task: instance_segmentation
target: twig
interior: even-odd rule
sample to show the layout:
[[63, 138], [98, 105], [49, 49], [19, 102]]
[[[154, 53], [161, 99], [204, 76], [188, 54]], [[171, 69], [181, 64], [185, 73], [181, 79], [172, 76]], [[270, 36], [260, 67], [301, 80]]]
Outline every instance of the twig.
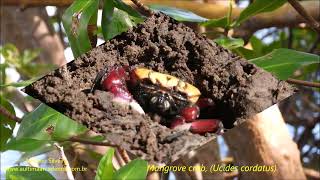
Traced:
[[68, 161], [66, 157], [62, 146], [58, 146], [60, 145], [58, 143], [54, 143], [54, 144], [57, 148], [58, 149], [63, 162], [62, 164], [66, 171], [68, 179], [70, 180], [74, 180], [74, 177]]
[[144, 12], [147, 14], [145, 15], [152, 16], [154, 14], [152, 10], [148, 7], [144, 5], [144, 4], [139, 1], [141, 0], [131, 0], [136, 6]]
[[311, 82], [300, 80], [289, 78], [286, 80], [288, 83], [299, 85], [305, 86], [312, 87], [320, 88], [320, 83], [315, 82]]
[[118, 162], [119, 166], [122, 167], [125, 165], [126, 165], [126, 163], [118, 150], [118, 148], [115, 152], [115, 158]]
[[130, 158], [127, 153], [123, 148], [119, 147], [118, 146], [117, 150], [126, 164], [130, 162], [131, 161]]
[[92, 145], [103, 146], [115, 147], [116, 149], [115, 157], [119, 163], [120, 166], [124, 166], [127, 163], [131, 161], [130, 158], [125, 150], [119, 146], [110, 142], [101, 142], [93, 141], [82, 139], [76, 137], [72, 137], [63, 141], [78, 142], [84, 144], [88, 144]]
[[118, 145], [108, 142], [103, 142], [93, 141], [82, 139], [76, 137], [72, 137], [66, 140], [63, 141], [78, 142], [84, 144], [88, 144], [92, 145], [103, 146], [118, 147]]
[[306, 175], [308, 179], [320, 179], [320, 172], [317, 171], [312, 169], [306, 168], [305, 167], [303, 168], [305, 175]]
[[288, 1], [295, 10], [302, 16], [313, 29], [319, 33], [320, 33], [320, 23], [315, 20], [303, 7], [300, 3], [295, 0], [288, 0]]
[[0, 104], [0, 114], [1, 114], [12, 120], [16, 121], [17, 123], [21, 123], [22, 120], [16, 116], [11, 113], [6, 109], [2, 106]]
[[314, 42], [308, 51], [309, 53], [313, 53], [314, 51], [317, 47], [320, 42], [320, 34], [318, 34], [317, 37], [316, 41]]

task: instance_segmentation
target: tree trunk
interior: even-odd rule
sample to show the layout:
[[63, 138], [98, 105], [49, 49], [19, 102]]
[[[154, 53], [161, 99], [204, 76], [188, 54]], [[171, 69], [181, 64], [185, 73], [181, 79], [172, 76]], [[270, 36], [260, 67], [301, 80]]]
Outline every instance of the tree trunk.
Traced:
[[254, 117], [226, 133], [224, 136], [231, 152], [235, 159], [235, 164], [238, 166], [245, 166], [249, 165], [253, 166], [257, 165], [276, 166], [276, 172], [239, 172], [240, 179], [297, 179], [301, 180], [306, 179], [300, 160], [300, 154], [296, 144], [289, 135], [288, 131], [277, 105], [275, 105], [258, 114]]
[[9, 7], [1, 6], [0, 10], [1, 24], [1, 44], [10, 43], [14, 44], [21, 52], [26, 49], [31, 49], [40, 48], [41, 52], [39, 57], [38, 62], [44, 63], [48, 63], [60, 66], [66, 63], [64, 55], [64, 48], [60, 39], [56, 33], [52, 31], [50, 25], [46, 22], [48, 18], [45, 8], [29, 8], [22, 10], [18, 7]]

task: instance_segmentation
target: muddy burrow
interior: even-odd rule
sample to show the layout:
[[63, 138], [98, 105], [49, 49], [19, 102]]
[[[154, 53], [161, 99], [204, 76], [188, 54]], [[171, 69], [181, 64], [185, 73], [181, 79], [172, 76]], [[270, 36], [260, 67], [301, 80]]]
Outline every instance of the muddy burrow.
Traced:
[[85, 125], [95, 132], [103, 134], [109, 140], [121, 146], [132, 153], [153, 163], [168, 163], [191, 150], [196, 148], [214, 138], [214, 134], [199, 135], [188, 132], [177, 134], [177, 131], [170, 129], [155, 122], [148, 115], [140, 115], [129, 108], [112, 101], [113, 95], [105, 91], [96, 90], [92, 93], [89, 92], [97, 73], [105, 68], [110, 69], [116, 65], [124, 65], [144, 67], [175, 76], [196, 86], [201, 92], [203, 97], [212, 98], [217, 106], [215, 113], [221, 118], [225, 128], [231, 128], [236, 124], [260, 112], [292, 94], [294, 89], [285, 82], [277, 80], [274, 76], [225, 49], [203, 36], [196, 33], [191, 29], [163, 14], [155, 14], [143, 23], [92, 50], [64, 66], [50, 73], [36, 82], [25, 88], [25, 92], [73, 119]]

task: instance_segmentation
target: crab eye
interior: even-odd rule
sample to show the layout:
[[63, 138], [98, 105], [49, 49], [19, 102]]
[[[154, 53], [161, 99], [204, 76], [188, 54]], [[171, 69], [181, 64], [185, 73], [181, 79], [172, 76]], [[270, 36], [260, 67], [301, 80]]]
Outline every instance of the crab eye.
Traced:
[[167, 99], [162, 96], [155, 96], [150, 99], [150, 104], [153, 109], [157, 111], [162, 113], [166, 111], [170, 108], [171, 104], [170, 103]]
[[166, 100], [164, 102], [164, 109], [166, 110], [170, 108], [170, 102]]
[[150, 100], [152, 104], [156, 104], [158, 100], [159, 99], [155, 96], [150, 99]]

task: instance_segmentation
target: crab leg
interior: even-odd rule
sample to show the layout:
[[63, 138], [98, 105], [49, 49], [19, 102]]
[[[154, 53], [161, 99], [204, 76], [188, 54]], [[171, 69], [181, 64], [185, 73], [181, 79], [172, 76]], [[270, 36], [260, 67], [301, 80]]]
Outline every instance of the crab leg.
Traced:
[[181, 131], [184, 130], [188, 130], [193, 133], [198, 134], [212, 133], [216, 133], [219, 134], [223, 132], [223, 126], [221, 121], [217, 119], [197, 119], [196, 121], [189, 123], [185, 123], [185, 119], [183, 117], [179, 116], [180, 117], [175, 118], [172, 123], [171, 126], [172, 129], [176, 129]]
[[198, 118], [200, 114], [200, 110], [198, 106], [188, 106], [190, 107], [186, 107], [181, 110], [180, 113], [181, 116], [184, 117], [186, 122], [192, 122], [197, 118]]
[[199, 98], [199, 99], [196, 104], [200, 109], [202, 109], [212, 107], [215, 105], [212, 99], [210, 98]]
[[109, 91], [115, 95], [117, 97], [130, 101], [133, 99], [132, 96], [128, 90], [126, 84], [127, 75], [123, 67], [116, 67], [116, 68], [112, 70], [106, 75], [104, 80], [102, 81], [102, 85], [103, 89]]
[[122, 67], [115, 67], [114, 69], [110, 71], [104, 76], [101, 85], [102, 83], [102, 89], [111, 92], [115, 97], [113, 101], [123, 104], [127, 104], [132, 108], [138, 112], [142, 114], [144, 114], [144, 112], [140, 105], [134, 100], [127, 87], [127, 85], [126, 80], [129, 78], [124, 68]]
[[216, 119], [198, 119], [198, 120], [191, 123], [190, 131], [193, 133], [202, 134], [209, 133], [207, 132], [214, 133], [220, 133], [219, 130], [223, 130], [221, 128], [223, 127], [221, 121]]

